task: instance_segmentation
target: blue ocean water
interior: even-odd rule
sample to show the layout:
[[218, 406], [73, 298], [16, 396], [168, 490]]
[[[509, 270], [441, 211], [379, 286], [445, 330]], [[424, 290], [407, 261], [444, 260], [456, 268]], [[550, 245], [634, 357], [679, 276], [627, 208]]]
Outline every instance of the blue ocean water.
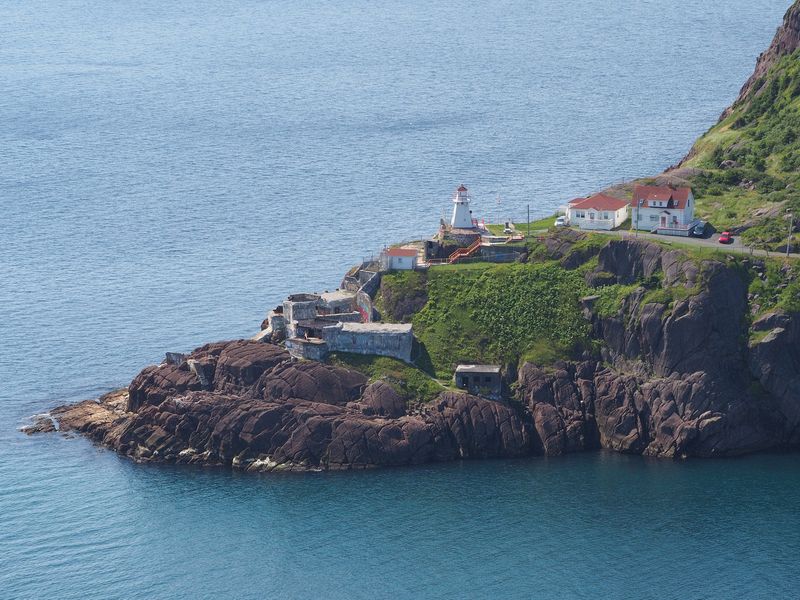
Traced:
[[251, 335], [268, 309], [289, 292], [333, 288], [349, 266], [385, 243], [432, 233], [457, 183], [470, 186], [477, 214], [496, 220], [546, 214], [564, 201], [626, 178], [657, 172], [678, 159], [733, 98], [778, 25], [789, 0], [638, 2], [515, 0], [404, 2], [225, 0], [214, 1], [6, 0], [0, 4], [0, 560], [0, 598], [353, 598], [578, 597], [677, 598], [792, 597], [800, 590], [800, 472], [796, 455], [679, 464], [601, 453], [563, 458], [438, 465], [361, 473], [266, 476], [136, 465], [75, 437], [26, 437], [17, 430], [29, 416], [61, 403], [90, 398], [122, 385], [168, 350], [183, 351], [208, 341]]

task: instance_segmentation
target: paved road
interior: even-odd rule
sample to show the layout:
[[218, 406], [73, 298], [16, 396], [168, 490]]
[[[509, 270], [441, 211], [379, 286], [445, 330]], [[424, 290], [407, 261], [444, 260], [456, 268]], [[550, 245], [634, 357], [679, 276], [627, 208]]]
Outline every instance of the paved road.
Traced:
[[[718, 243], [719, 234], [713, 234], [710, 238], [682, 237], [670, 236], [641, 232], [636, 233], [628, 230], [616, 231], [597, 231], [591, 232], [613, 236], [624, 239], [652, 239], [664, 243], [686, 244], [721, 251], [755, 255], [755, 256], [786, 257], [785, 253], [755, 249], [743, 244], [739, 236], [734, 236], [732, 244], [722, 244]], [[795, 253], [788, 255], [792, 258], [800, 258], [800, 254]]]

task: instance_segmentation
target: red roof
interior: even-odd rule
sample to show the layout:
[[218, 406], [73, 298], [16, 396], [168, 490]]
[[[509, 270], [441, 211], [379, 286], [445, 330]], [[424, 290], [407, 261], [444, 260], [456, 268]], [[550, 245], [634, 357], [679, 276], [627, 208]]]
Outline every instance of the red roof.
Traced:
[[462, 184], [457, 189], [458, 192], [464, 192], [468, 191], [466, 187]]
[[587, 198], [579, 198], [574, 200], [569, 203], [569, 207], [575, 209], [593, 209], [603, 211], [616, 211], [628, 205], [627, 201], [603, 194], [596, 194]]
[[387, 252], [388, 256], [397, 257], [413, 257], [418, 256], [418, 250], [413, 248], [391, 248]]
[[682, 210], [686, 208], [687, 201], [691, 192], [691, 188], [687, 187], [674, 188], [667, 186], [656, 186], [636, 185], [634, 188], [633, 198], [630, 204], [635, 207], [643, 200], [643, 207], [650, 201], [655, 201], [668, 202], [664, 208], [670, 208]]

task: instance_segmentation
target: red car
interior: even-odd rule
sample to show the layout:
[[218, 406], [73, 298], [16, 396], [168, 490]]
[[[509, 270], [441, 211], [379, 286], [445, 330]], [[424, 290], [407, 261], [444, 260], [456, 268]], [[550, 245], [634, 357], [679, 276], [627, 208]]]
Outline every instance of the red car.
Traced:
[[725, 231], [723, 232], [722, 232], [718, 240], [719, 243], [724, 244], [729, 244], [733, 242], [733, 238], [729, 231]]

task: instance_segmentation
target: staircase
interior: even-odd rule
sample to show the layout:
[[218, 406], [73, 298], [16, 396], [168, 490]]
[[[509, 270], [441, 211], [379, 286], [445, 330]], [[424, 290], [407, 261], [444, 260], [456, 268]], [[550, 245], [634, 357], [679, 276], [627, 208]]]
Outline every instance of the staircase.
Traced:
[[452, 264], [462, 259], [470, 256], [476, 252], [481, 246], [481, 239], [479, 238], [468, 247], [464, 248], [459, 248], [452, 253], [449, 257], [447, 263]]

